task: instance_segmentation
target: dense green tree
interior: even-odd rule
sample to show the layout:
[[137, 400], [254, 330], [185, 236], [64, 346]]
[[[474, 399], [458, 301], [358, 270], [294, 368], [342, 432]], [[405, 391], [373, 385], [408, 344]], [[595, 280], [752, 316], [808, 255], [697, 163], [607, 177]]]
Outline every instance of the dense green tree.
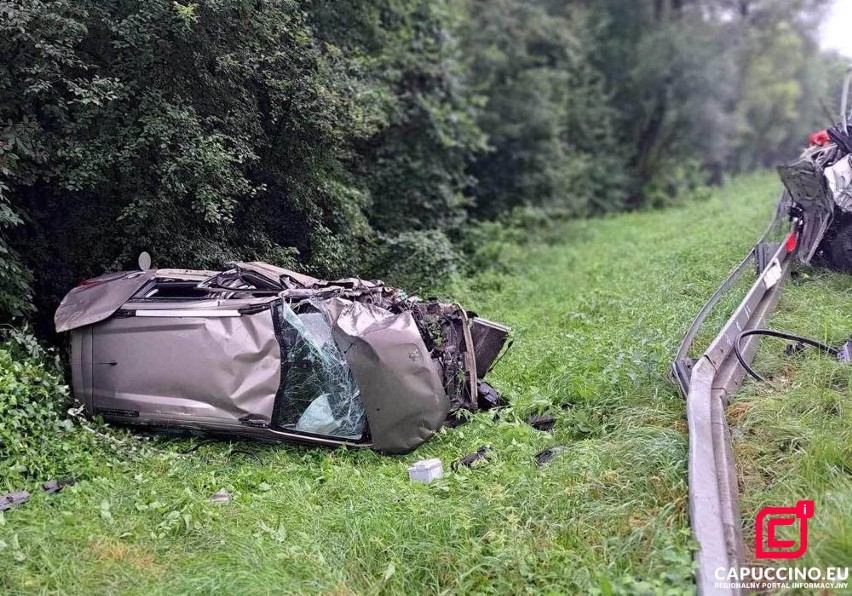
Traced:
[[834, 100], [842, 79], [842, 71], [831, 58], [821, 54], [815, 36], [826, 0], [741, 0], [735, 28], [740, 32], [735, 44], [740, 78], [736, 107], [737, 129], [731, 140], [732, 149], [729, 169], [737, 171], [776, 165], [797, 152], [806, 141], [808, 134], [827, 125], [839, 116], [839, 104]]
[[307, 3], [290, 0], [0, 0], [0, 319], [37, 313], [44, 331], [60, 297], [79, 280], [109, 269], [133, 266], [138, 251], [150, 250], [158, 266], [218, 267], [233, 259], [265, 259], [324, 275], [361, 273], [417, 287], [457, 272], [458, 251], [470, 249], [468, 226], [515, 211], [518, 217], [585, 216], [617, 209], [667, 204], [724, 171], [766, 166], [789, 155], [823, 118], [837, 68], [817, 51], [815, 23], [826, 0], [315, 0]]
[[8, 197], [29, 224], [10, 231], [34, 271], [38, 271], [37, 286], [45, 304], [55, 304], [58, 295], [83, 276], [129, 264], [140, 249], [150, 249], [160, 265], [214, 266], [236, 258], [264, 258], [287, 262], [297, 252], [308, 266], [321, 270], [350, 268], [368, 228], [361, 207], [365, 199], [342, 162], [354, 140], [374, 133], [348, 82], [349, 76], [341, 54], [316, 38], [299, 3], [226, 1], [183, 5], [165, 0], [146, 2], [3, 2], [3, 54], [12, 57], [4, 66], [0, 121], [9, 122], [3, 142], [25, 147], [10, 172]]
[[597, 61], [614, 91], [614, 101], [619, 117], [620, 141], [629, 151], [630, 172], [634, 181], [631, 204], [640, 206], [650, 194], [675, 196], [686, 190], [681, 183], [691, 186], [690, 171], [702, 166], [719, 172], [725, 163], [730, 135], [734, 127], [731, 108], [735, 101], [737, 73], [733, 54], [727, 49], [724, 21], [705, 11], [706, 3], [693, 0], [599, 0], [594, 3], [597, 18], [601, 20], [606, 43]]
[[359, 70], [365, 97], [372, 99], [371, 115], [379, 123], [375, 133], [359, 140], [348, 166], [356, 174], [369, 200], [365, 211], [378, 241], [362, 274], [386, 278], [416, 289], [424, 282], [436, 283], [456, 270], [448, 235], [456, 235], [467, 219], [470, 202], [469, 190], [475, 182], [467, 171], [471, 160], [485, 149], [485, 137], [477, 120], [482, 101], [474, 93], [463, 56], [469, 50], [458, 34], [467, 17], [462, 3], [444, 0], [376, 0], [368, 2], [357, 0], [328, 0], [317, 5], [315, 16], [321, 36], [335, 44]]
[[470, 6], [472, 16], [465, 35], [470, 54], [470, 68], [477, 88], [487, 101], [478, 121], [489, 138], [490, 151], [477, 159], [470, 170], [477, 180], [473, 193], [476, 213], [491, 217], [519, 205], [533, 205], [578, 216], [619, 208], [625, 190], [625, 174], [622, 156], [613, 134], [615, 118], [603, 80], [589, 59], [598, 47], [585, 12], [581, 8], [539, 1], [521, 2], [514, 0], [473, 0]]

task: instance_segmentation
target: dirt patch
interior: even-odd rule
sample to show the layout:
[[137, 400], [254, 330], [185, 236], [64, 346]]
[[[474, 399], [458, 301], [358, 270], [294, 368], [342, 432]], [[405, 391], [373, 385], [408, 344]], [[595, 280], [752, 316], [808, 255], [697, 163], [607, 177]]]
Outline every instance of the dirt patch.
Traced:
[[99, 539], [92, 542], [87, 546], [87, 550], [100, 560], [106, 563], [118, 563], [126, 565], [130, 565], [138, 569], [152, 571], [161, 569], [161, 565], [156, 560], [153, 554], [143, 550], [137, 546], [122, 542], [108, 541]]

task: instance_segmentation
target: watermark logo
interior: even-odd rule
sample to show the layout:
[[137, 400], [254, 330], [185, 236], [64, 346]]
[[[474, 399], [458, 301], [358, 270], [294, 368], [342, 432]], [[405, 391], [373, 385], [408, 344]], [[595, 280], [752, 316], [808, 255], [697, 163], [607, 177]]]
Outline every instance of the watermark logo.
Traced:
[[[808, 540], [808, 519], [814, 515], [814, 502], [810, 500], [801, 500], [793, 507], [767, 507], [759, 511], [756, 517], [756, 530], [755, 553], [757, 559], [793, 559], [802, 557], [807, 550]], [[798, 540], [792, 539], [781, 539], [776, 534], [779, 527], [794, 526], [798, 523]]]
[[[797, 590], [815, 591], [826, 590], [848, 590], [849, 567], [785, 567], [765, 566], [761, 565], [715, 569], [715, 589], [756, 591]], [[756, 536], [755, 553], [757, 559], [797, 559], [804, 555], [808, 546], [808, 521], [814, 514], [814, 501], [801, 499], [794, 507], [768, 507], [759, 511], [756, 517]]]

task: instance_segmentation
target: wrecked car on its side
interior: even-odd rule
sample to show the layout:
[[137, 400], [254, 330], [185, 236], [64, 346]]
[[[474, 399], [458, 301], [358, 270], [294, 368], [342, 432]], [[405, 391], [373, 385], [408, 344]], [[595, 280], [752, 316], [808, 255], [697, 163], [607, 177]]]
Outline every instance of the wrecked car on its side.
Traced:
[[188, 429], [223, 435], [313, 444], [361, 446], [395, 454], [411, 451], [438, 431], [450, 414], [460, 409], [478, 410], [477, 385], [503, 349], [509, 329], [469, 313], [456, 304], [419, 299], [379, 282], [354, 278], [326, 281], [261, 262], [239, 263], [226, 271], [163, 269], [110, 273], [84, 282], [67, 294], [54, 316], [57, 332], [71, 332], [73, 392], [89, 414], [102, 416], [107, 422]]

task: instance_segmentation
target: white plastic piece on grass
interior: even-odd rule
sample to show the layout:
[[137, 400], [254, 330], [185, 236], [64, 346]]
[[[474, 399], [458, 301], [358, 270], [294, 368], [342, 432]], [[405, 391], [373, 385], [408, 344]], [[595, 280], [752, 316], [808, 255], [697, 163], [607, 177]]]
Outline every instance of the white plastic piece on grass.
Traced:
[[409, 479], [413, 482], [418, 482], [428, 484], [434, 480], [443, 477], [443, 466], [441, 460], [436, 457], [431, 459], [421, 460], [411, 465], [408, 469]]
[[209, 501], [215, 503], [221, 503], [228, 502], [232, 499], [230, 495], [225, 489], [221, 489], [210, 496]]

